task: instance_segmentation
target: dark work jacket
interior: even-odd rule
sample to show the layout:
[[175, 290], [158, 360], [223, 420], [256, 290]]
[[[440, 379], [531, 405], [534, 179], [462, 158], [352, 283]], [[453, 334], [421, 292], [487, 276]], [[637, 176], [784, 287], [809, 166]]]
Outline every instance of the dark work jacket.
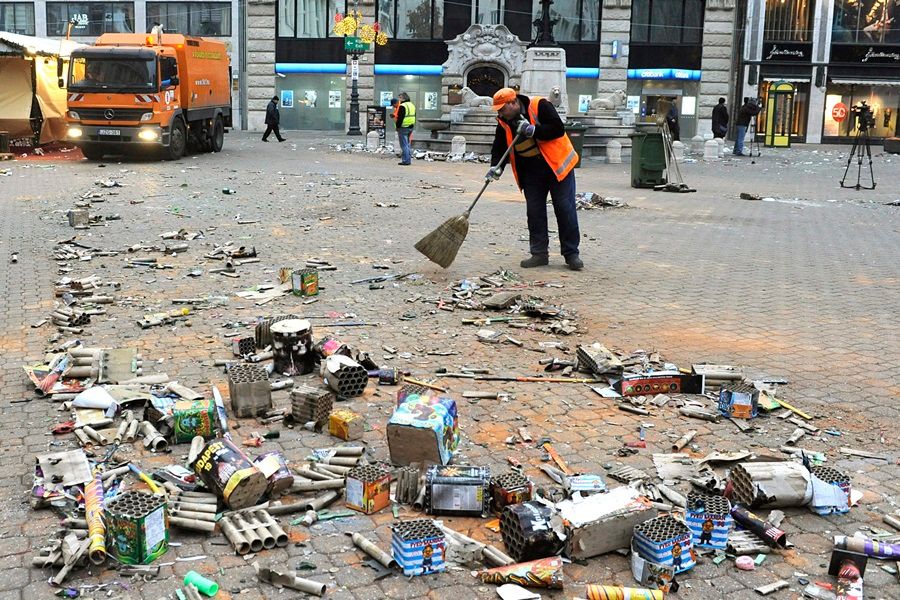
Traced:
[[277, 102], [273, 100], [267, 106], [266, 111], [265, 124], [274, 126], [279, 125], [280, 121], [280, 114]]
[[[562, 137], [565, 133], [564, 125], [554, 106], [546, 99], [540, 99], [538, 106], [538, 118], [539, 124], [535, 126], [535, 132], [532, 139], [539, 140], [550, 140]], [[528, 175], [538, 169], [543, 169], [553, 174], [542, 155], [532, 157], [526, 157], [516, 156], [516, 168], [520, 177]], [[507, 147], [506, 132], [498, 122], [495, 132], [495, 137], [492, 147], [492, 155], [491, 164], [497, 166]], [[530, 103], [530, 98], [523, 95], [516, 95], [520, 103], [522, 112], [512, 121], [507, 121], [515, 136], [516, 128], [520, 119], [527, 119], [527, 114]]]
[[722, 129], [727, 129], [729, 118], [728, 112], [726, 106], [723, 104], [718, 104], [713, 108], [712, 115], [712, 123], [711, 125], [713, 133], [718, 135], [723, 133]]
[[737, 126], [748, 127], [751, 121], [760, 111], [759, 105], [748, 103], [746, 103], [739, 109], [736, 121]]

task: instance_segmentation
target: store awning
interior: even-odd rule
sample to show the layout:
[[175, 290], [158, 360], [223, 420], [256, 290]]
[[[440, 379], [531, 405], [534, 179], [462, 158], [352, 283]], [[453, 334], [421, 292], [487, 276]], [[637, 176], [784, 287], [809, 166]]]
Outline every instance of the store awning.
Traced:
[[872, 86], [900, 86], [900, 80], [865, 80], [842, 78], [829, 78], [831, 82], [839, 84], [867, 85]]

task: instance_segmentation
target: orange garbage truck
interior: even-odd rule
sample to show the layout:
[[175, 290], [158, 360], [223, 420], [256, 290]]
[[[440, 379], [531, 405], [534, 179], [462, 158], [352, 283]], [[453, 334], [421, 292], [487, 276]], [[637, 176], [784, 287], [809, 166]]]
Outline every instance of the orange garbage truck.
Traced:
[[70, 59], [67, 86], [67, 140], [79, 146], [87, 159], [99, 160], [106, 154], [160, 155], [167, 160], [176, 160], [184, 154], [189, 145], [201, 151], [220, 152], [226, 130], [232, 126], [230, 58], [223, 42], [175, 34], [155, 33], [150, 35], [136, 34], [104, 34], [92, 45], [73, 51]]

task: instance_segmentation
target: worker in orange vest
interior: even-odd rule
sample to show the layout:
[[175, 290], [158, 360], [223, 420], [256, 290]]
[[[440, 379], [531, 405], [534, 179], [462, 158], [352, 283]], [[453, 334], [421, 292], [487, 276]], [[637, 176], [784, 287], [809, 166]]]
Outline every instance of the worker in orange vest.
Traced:
[[581, 270], [584, 266], [579, 254], [580, 237], [575, 198], [576, 184], [573, 170], [578, 161], [578, 156], [565, 131], [563, 123], [552, 103], [543, 98], [520, 95], [510, 88], [502, 88], [493, 95], [493, 107], [498, 113], [498, 122], [492, 149], [492, 165], [485, 178], [498, 180], [505, 166], [499, 161], [518, 133], [519, 139], [509, 157], [517, 185], [525, 195], [531, 256], [519, 263], [523, 269], [549, 264], [549, 242], [547, 208], [547, 194], [551, 196], [556, 217], [562, 254], [568, 267], [573, 270]]

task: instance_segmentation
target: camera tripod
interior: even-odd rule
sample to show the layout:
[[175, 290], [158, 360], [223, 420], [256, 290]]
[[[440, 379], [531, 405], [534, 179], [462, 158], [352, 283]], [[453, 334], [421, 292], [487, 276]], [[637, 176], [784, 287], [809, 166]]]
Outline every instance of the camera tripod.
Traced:
[[[761, 157], [761, 151], [759, 142], [757, 138], [757, 134], [756, 115], [751, 120], [748, 129], [750, 140], [748, 147], [750, 157], [754, 157], [754, 146], [756, 152], [755, 157]], [[751, 162], [755, 165], [755, 160]]]
[[[874, 190], [876, 186], [874, 175], [870, 144], [869, 127], [858, 129], [853, 143], [842, 180], [840, 182], [841, 188], [853, 188], [857, 190], [864, 189]], [[863, 148], [860, 148], [860, 138], [863, 138], [865, 154], [867, 155], [871, 181], [872, 183], [871, 187], [861, 185], [861, 173], [863, 162]], [[855, 154], [857, 158], [857, 181], [855, 185], [845, 185], [845, 181]]]

